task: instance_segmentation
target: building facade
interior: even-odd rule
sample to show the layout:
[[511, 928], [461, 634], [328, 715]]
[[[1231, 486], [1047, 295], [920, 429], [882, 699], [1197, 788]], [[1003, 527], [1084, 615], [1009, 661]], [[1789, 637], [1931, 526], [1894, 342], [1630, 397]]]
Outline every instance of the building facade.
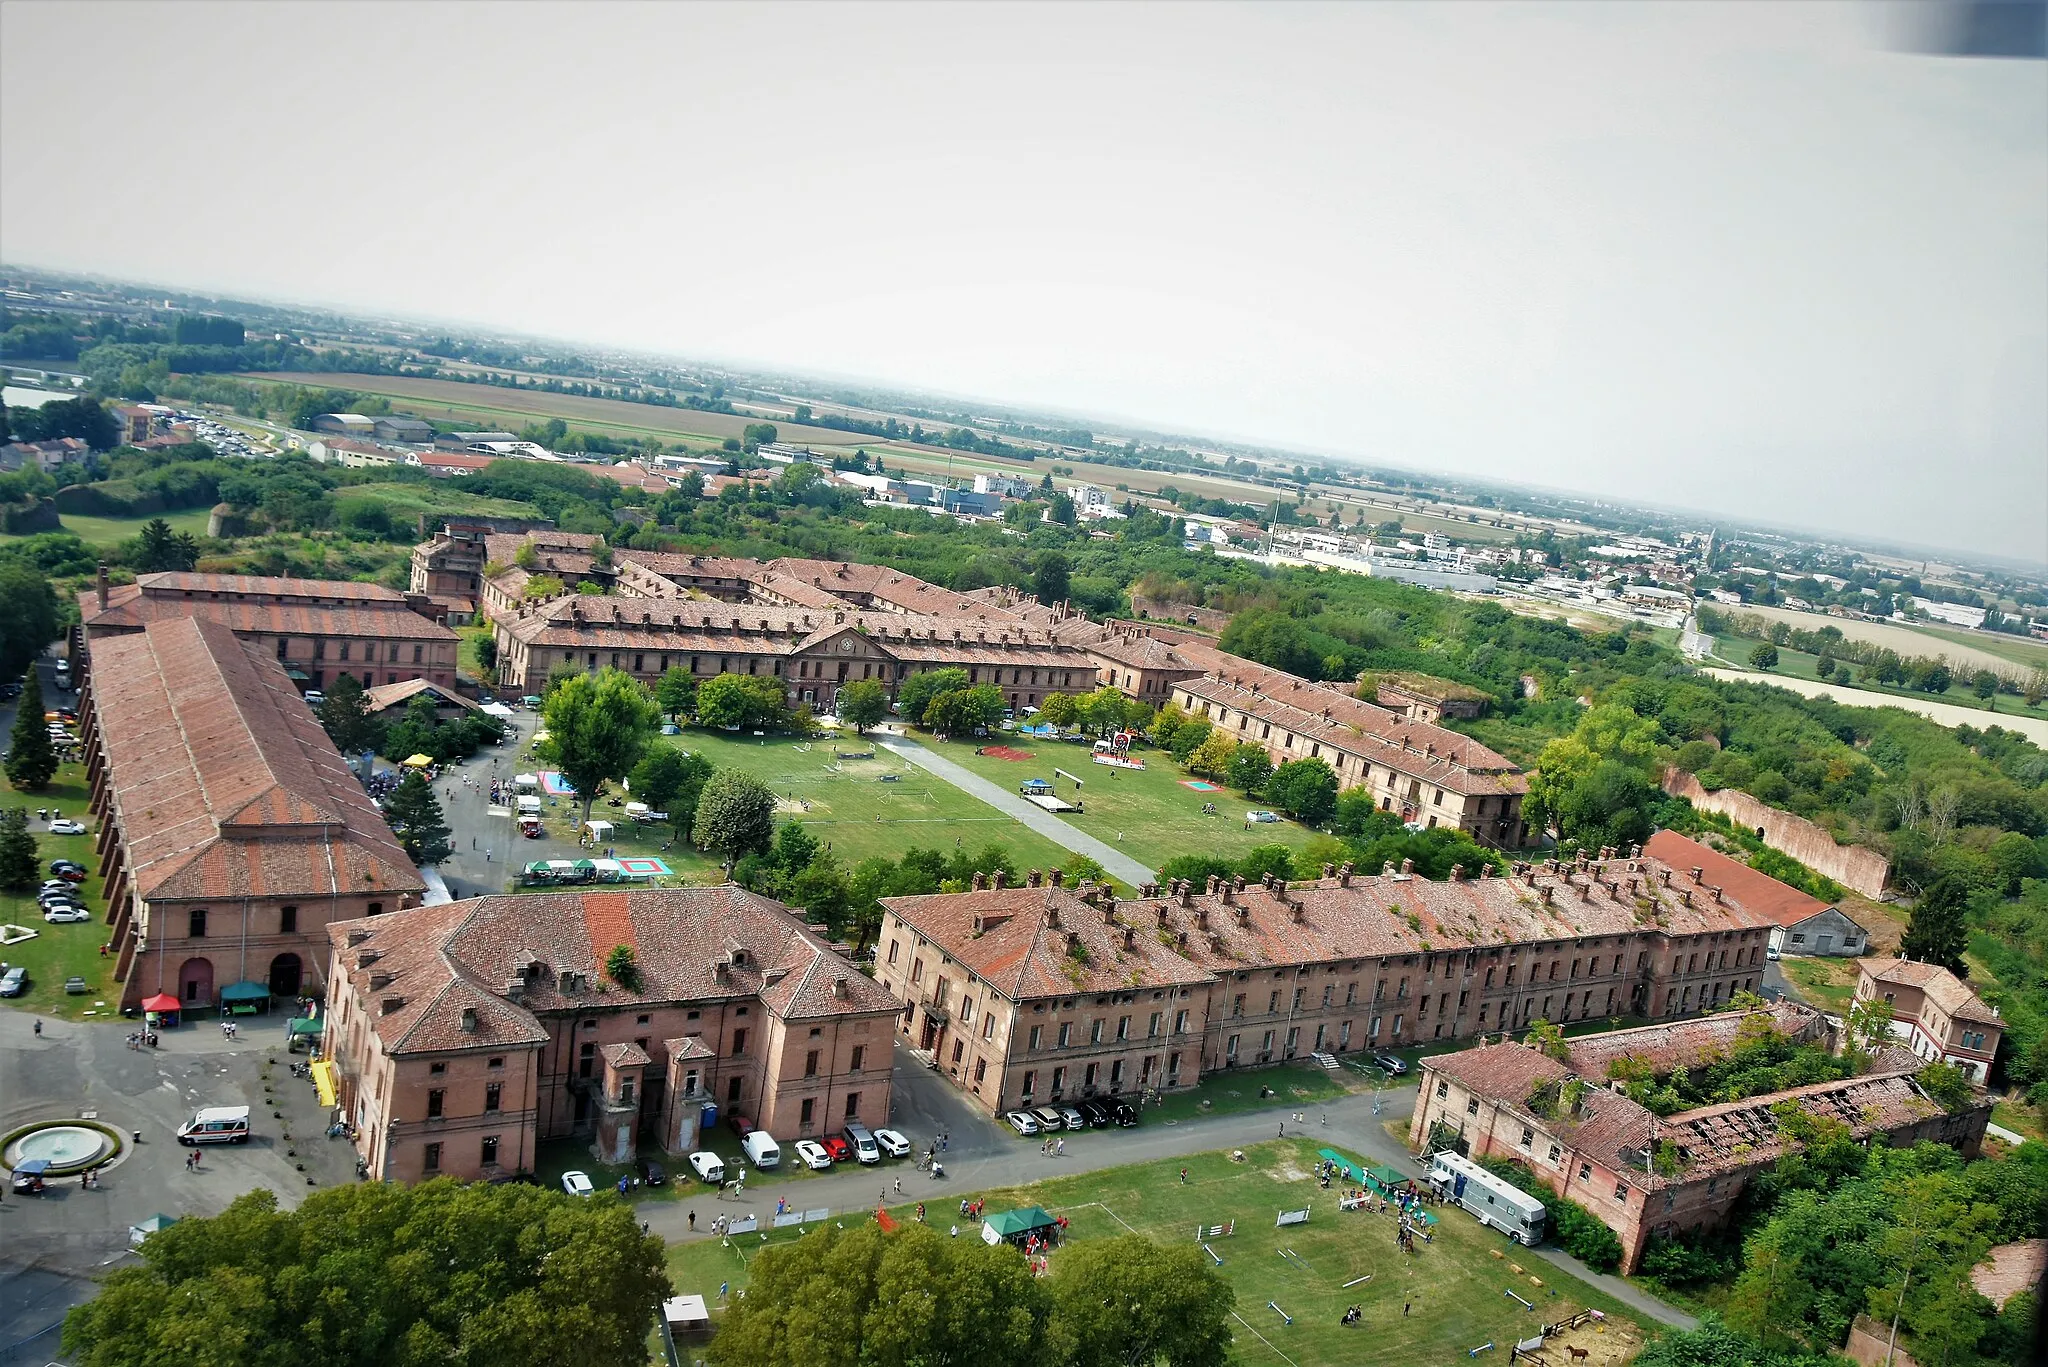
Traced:
[[1782, 954], [1853, 957], [1863, 954], [1869, 945], [1868, 931], [1841, 909], [1775, 879], [1739, 861], [1672, 831], [1657, 831], [1646, 845], [1647, 852], [1674, 866], [1692, 868], [1713, 883], [1738, 890], [1744, 901], [1772, 920], [1771, 947]]
[[1183, 1087], [1212, 1072], [1298, 1057], [1460, 1039], [1526, 1026], [1533, 1018], [1565, 1023], [1621, 1015], [1674, 1018], [1717, 1007], [1760, 982], [1768, 923], [1714, 890], [1688, 883], [1652, 859], [1618, 857], [1514, 866], [1512, 874], [1431, 882], [1388, 867], [1375, 877], [1335, 868], [1314, 882], [1149, 887], [1130, 900], [1090, 884], [1065, 888], [1058, 874], [961, 893], [885, 899], [875, 977], [901, 1006], [900, 1031], [976, 1103], [991, 1112], [1067, 1098]]
[[456, 678], [459, 637], [438, 619], [445, 610], [427, 599], [364, 583], [187, 572], [141, 574], [131, 585], [110, 586], [103, 568], [98, 586], [79, 595], [81, 634], [87, 643], [144, 630], [150, 624], [188, 618], [216, 621], [271, 655], [302, 690], [320, 690], [346, 672], [367, 686], [423, 679], [451, 688]]
[[[586, 1136], [603, 1162], [630, 1163], [643, 1146], [676, 1155], [701, 1147], [701, 1129], [717, 1119], [742, 1115], [784, 1142], [836, 1132], [850, 1120], [881, 1126], [890, 1114], [894, 1002], [783, 905], [730, 886], [486, 897], [331, 926], [326, 1047], [336, 1067], [341, 1104], [358, 1127], [358, 1150], [375, 1178], [410, 1181], [441, 1175], [484, 1180], [532, 1171], [535, 1147], [544, 1140]], [[623, 982], [612, 958], [620, 946], [632, 950], [634, 970]]]
[[1882, 1001], [1891, 1009], [1893, 1034], [1919, 1058], [1949, 1063], [1962, 1070], [1973, 1084], [1984, 1084], [2002, 1037], [2003, 1024], [1997, 1008], [1988, 1006], [1961, 980], [1944, 967], [1888, 957], [1859, 961], [1855, 1001]]
[[425, 884], [277, 661], [256, 642], [239, 639], [220, 623], [184, 616], [93, 642], [80, 713], [108, 921], [124, 1011], [161, 992], [194, 1009], [215, 1007], [222, 988], [253, 981], [284, 1000], [319, 991], [328, 959], [326, 925], [418, 905]]
[[1899, 1049], [1884, 1049], [1860, 1075], [1658, 1117], [1611, 1084], [1613, 1066], [1628, 1057], [1657, 1076], [1726, 1056], [1747, 1024], [1808, 1041], [1825, 1037], [1818, 1013], [1783, 1003], [1771, 1009], [1572, 1038], [1560, 1060], [1522, 1043], [1502, 1042], [1422, 1059], [1420, 1091], [1410, 1128], [1410, 1145], [1421, 1156], [1446, 1147], [1473, 1157], [1509, 1158], [1522, 1163], [1552, 1191], [1587, 1208], [1615, 1232], [1623, 1249], [1623, 1271], [1636, 1271], [1648, 1242], [1722, 1225], [1750, 1181], [1798, 1143], [1787, 1133], [1779, 1108], [1790, 1105], [1814, 1118], [1839, 1122], [1857, 1139], [1905, 1146], [1931, 1139], [1975, 1155], [1989, 1119], [1990, 1101], [1980, 1096], [1954, 1113], [1946, 1112], [1913, 1081], [1922, 1061]]

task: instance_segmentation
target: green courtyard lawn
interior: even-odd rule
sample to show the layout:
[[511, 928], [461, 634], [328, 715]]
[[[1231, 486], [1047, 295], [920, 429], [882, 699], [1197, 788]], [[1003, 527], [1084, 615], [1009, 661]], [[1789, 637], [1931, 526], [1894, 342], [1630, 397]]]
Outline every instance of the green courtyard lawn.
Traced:
[[[717, 768], [736, 767], [755, 774], [783, 799], [780, 817], [801, 821], [848, 868], [872, 856], [896, 859], [912, 847], [949, 851], [959, 845], [973, 851], [993, 842], [1008, 848], [1019, 870], [1060, 866], [1069, 854], [1002, 813], [866, 740], [824, 738], [807, 743], [779, 737], [756, 738], [692, 728], [663, 741], [706, 756]], [[876, 751], [873, 760], [837, 760], [834, 751]]]
[[[56, 858], [71, 858], [92, 872], [80, 890], [92, 920], [69, 924], [46, 923], [33, 894], [0, 894], [0, 920], [38, 931], [37, 937], [0, 948], [0, 961], [29, 967], [29, 988], [24, 996], [0, 1001], [5, 1007], [71, 1019], [114, 1014], [119, 1010], [112, 977], [115, 960], [98, 952], [107, 938], [104, 893], [92, 836], [52, 836], [33, 817], [34, 808], [54, 806], [95, 830], [98, 824], [88, 817], [85, 772], [81, 764], [63, 765], [48, 788], [35, 794], [6, 790], [4, 804], [29, 808], [41, 868]], [[68, 995], [63, 988], [67, 976], [83, 976], [93, 990], [81, 995]]]
[[1789, 956], [1779, 960], [1780, 971], [1801, 998], [1811, 1005], [1835, 1013], [1846, 1013], [1851, 1003], [1857, 979], [1857, 959], [1827, 956]]
[[[1158, 1103], [1143, 1106], [1142, 1122], [1148, 1124], [1169, 1123], [1290, 1103], [1309, 1109], [1354, 1092], [1369, 1089], [1369, 1081], [1353, 1070], [1331, 1072], [1311, 1063], [1298, 1061], [1264, 1067], [1215, 1072], [1195, 1087], [1163, 1094]], [[1276, 1097], [1264, 1098], [1260, 1093], [1270, 1087]]]
[[[1237, 858], [1259, 845], [1282, 844], [1298, 850], [1317, 834], [1292, 820], [1246, 826], [1245, 812], [1266, 807], [1220, 785], [1209, 793], [1183, 786], [1191, 777], [1163, 750], [1136, 746], [1131, 753], [1147, 765], [1142, 772], [1092, 764], [1090, 746], [1007, 735], [988, 742], [1031, 754], [1029, 761], [1008, 760], [977, 754], [974, 741], [939, 740], [919, 732], [915, 738], [929, 748], [1013, 793], [1026, 778], [1051, 780], [1062, 797], [1073, 800], [1073, 784], [1052, 774], [1055, 766], [1083, 777], [1083, 813], [1063, 813], [1060, 818], [1156, 869], [1175, 856], [1194, 853]], [[1218, 815], [1203, 815], [1203, 803], [1215, 803]]]
[[[960, 1198], [984, 1198], [990, 1214], [1033, 1203], [1070, 1220], [1069, 1239], [1089, 1240], [1137, 1232], [1162, 1243], [1192, 1243], [1200, 1227], [1235, 1222], [1235, 1233], [1208, 1241], [1236, 1295], [1234, 1363], [1317, 1367], [1364, 1362], [1449, 1363], [1490, 1342], [1489, 1361], [1504, 1361], [1513, 1342], [1585, 1308], [1605, 1312], [1604, 1324], [1587, 1324], [1549, 1342], [1552, 1361], [1564, 1361], [1564, 1345], [1588, 1348], [1592, 1367], [1625, 1361], [1643, 1344], [1643, 1333], [1620, 1303], [1499, 1237], [1457, 1209], [1439, 1208], [1434, 1241], [1405, 1256], [1396, 1249], [1393, 1216], [1338, 1211], [1336, 1188], [1321, 1189], [1312, 1176], [1319, 1142], [1289, 1139], [1249, 1147], [1241, 1164], [1224, 1152], [1172, 1158], [997, 1190], [952, 1192], [927, 1206], [927, 1220], [944, 1229], [955, 1225]], [[678, 1292], [703, 1294], [719, 1316], [718, 1287], [728, 1282], [735, 1294], [748, 1284], [748, 1261], [769, 1245], [799, 1236], [792, 1230], [723, 1241], [706, 1239], [671, 1246], [667, 1265]], [[1278, 1213], [1307, 1206], [1308, 1224], [1277, 1228]], [[1365, 1309], [1362, 1326], [1341, 1327], [1340, 1316], [1353, 1303]], [[892, 1219], [912, 1221], [916, 1206], [891, 1207]], [[865, 1211], [835, 1214], [842, 1224], [865, 1219]], [[962, 1226], [958, 1238], [978, 1237], [978, 1228]], [[1532, 1311], [1505, 1294], [1510, 1291], [1535, 1305]], [[1272, 1304], [1294, 1319], [1290, 1326]]]
[[186, 532], [201, 538], [206, 537], [211, 508], [201, 508], [170, 511], [146, 516], [122, 518], [73, 514], [60, 514], [61, 530], [72, 532], [91, 546], [113, 546], [124, 540], [139, 535], [143, 525], [154, 517], [162, 517], [175, 531]]

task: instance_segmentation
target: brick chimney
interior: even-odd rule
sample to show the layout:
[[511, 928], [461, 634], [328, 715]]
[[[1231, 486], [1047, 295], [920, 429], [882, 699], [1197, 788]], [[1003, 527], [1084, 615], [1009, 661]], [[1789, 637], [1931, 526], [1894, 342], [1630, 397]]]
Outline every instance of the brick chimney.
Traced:
[[1050, 929], [1058, 929], [1060, 925], [1059, 909], [1055, 906], [1048, 906], [1045, 913], [1045, 924]]
[[1126, 952], [1134, 951], [1136, 944], [1136, 928], [1126, 926], [1123, 931], [1123, 947]]
[[1339, 866], [1337, 873], [1337, 879], [1340, 886], [1349, 887], [1354, 871], [1354, 866], [1349, 860]]
[[1699, 885], [1703, 883], [1703, 868], [1699, 867], [1692, 867], [1689, 871], [1691, 880], [1695, 885]]
[[1035, 868], [1027, 870], [1026, 881], [1026, 886], [1030, 888], [1037, 888], [1041, 886], [1042, 880], [1041, 870]]
[[1050, 885], [1055, 888], [1062, 887], [1064, 882], [1064, 873], [1062, 869], [1055, 868], [1049, 871]]
[[109, 578], [106, 563], [103, 561], [98, 564], [96, 578], [97, 601], [99, 610], [103, 612], [107, 610], [109, 605]]
[[1414, 864], [1412, 858], [1404, 858], [1401, 863], [1400, 872], [1403, 876], [1412, 876]]
[[1449, 881], [1453, 883], [1461, 883], [1465, 876], [1464, 865], [1455, 863], [1450, 871]]
[[1237, 921], [1240, 926], [1248, 926], [1249, 920], [1249, 907], [1241, 905], [1236, 908], [1236, 917]]
[[970, 889], [977, 892], [985, 890], [986, 884], [984, 875], [977, 871], [971, 876]]
[[1335, 865], [1330, 862], [1324, 862], [1321, 867], [1321, 872], [1320, 877], [1325, 880], [1332, 878], [1335, 873]]

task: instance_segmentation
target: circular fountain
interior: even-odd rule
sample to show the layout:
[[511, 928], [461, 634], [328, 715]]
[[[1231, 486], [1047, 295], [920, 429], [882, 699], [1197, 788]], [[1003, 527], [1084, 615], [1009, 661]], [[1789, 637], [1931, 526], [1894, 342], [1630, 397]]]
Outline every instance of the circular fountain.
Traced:
[[54, 1176], [71, 1175], [96, 1167], [111, 1159], [120, 1151], [121, 1143], [117, 1132], [94, 1123], [74, 1121], [53, 1121], [28, 1125], [9, 1134], [0, 1148], [0, 1159], [10, 1171], [26, 1160], [41, 1159], [48, 1163], [47, 1173]]

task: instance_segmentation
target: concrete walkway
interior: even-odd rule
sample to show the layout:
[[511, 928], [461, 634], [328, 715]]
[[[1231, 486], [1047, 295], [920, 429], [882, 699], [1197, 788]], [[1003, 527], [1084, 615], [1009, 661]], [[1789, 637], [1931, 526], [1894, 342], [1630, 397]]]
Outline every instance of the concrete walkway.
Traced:
[[1682, 1330], [1698, 1328], [1697, 1318], [1659, 1300], [1617, 1276], [1594, 1272], [1579, 1260], [1554, 1245], [1547, 1244], [1531, 1251], [1537, 1256], [1604, 1292], [1645, 1317]]
[[917, 743], [900, 738], [878, 739], [880, 744], [911, 763], [930, 772], [1016, 820], [1064, 849], [1094, 858], [1111, 876], [1133, 887], [1155, 880], [1155, 871], [1095, 837], [1077, 829], [1052, 814]]

